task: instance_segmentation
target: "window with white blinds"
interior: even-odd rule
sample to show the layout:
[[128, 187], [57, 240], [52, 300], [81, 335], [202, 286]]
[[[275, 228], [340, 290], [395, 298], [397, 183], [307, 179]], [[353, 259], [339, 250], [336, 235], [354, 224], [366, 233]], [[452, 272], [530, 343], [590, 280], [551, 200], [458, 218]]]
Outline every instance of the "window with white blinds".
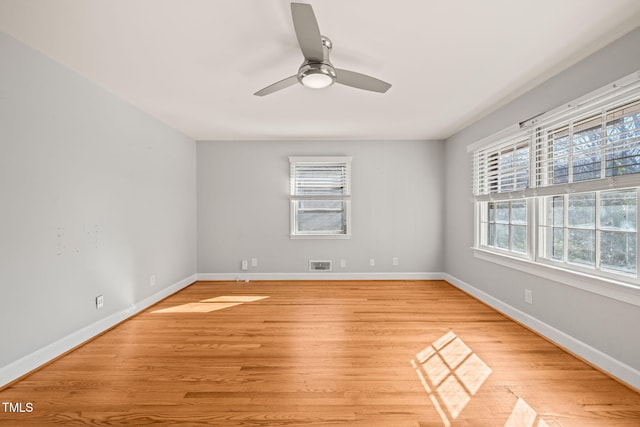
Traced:
[[351, 185], [351, 157], [290, 157], [290, 181], [291, 227], [290, 234], [292, 238], [300, 237], [305, 238], [342, 238], [350, 236], [350, 207]]
[[637, 72], [573, 102], [504, 130], [468, 147], [472, 155], [473, 194], [477, 200], [496, 200], [514, 198], [513, 192], [521, 191], [523, 196], [560, 194], [572, 191], [600, 190], [626, 187], [640, 184], [640, 72]]
[[565, 270], [640, 285], [637, 225], [640, 221], [637, 201], [640, 196], [640, 71], [565, 105], [513, 126], [467, 147], [472, 156], [473, 193], [475, 202], [475, 247], [493, 253], [526, 259], [531, 262], [548, 265]]
[[544, 188], [539, 194], [552, 194], [566, 192], [570, 190], [617, 188], [640, 182], [638, 176], [630, 177], [626, 176], [640, 173], [640, 85], [636, 82], [623, 87], [611, 87], [609, 92], [584, 103], [544, 117], [530, 125], [535, 127], [535, 135], [533, 142], [535, 153], [535, 187]]
[[530, 168], [530, 160], [529, 133], [519, 131], [484, 148], [479, 149], [473, 152], [473, 159], [474, 195], [482, 197], [492, 195], [492, 199], [498, 194], [523, 190], [529, 187]]

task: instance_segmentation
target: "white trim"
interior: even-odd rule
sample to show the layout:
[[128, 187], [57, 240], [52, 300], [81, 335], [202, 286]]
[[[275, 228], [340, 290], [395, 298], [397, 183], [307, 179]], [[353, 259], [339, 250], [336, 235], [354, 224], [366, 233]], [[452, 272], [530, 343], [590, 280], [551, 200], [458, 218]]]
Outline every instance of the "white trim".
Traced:
[[360, 272], [348, 273], [326, 272], [274, 273], [199, 273], [196, 278], [200, 281], [234, 281], [279, 280], [283, 281], [288, 280], [443, 280], [445, 273], [441, 272], [380, 272], [370, 273]]
[[111, 314], [27, 355], [7, 365], [0, 368], [0, 388], [5, 385], [31, 372], [54, 359], [86, 342], [154, 304], [186, 287], [197, 280], [197, 275], [194, 274], [118, 312]]
[[298, 163], [296, 162], [312, 164], [320, 163], [339, 163], [352, 162], [352, 156], [289, 156], [289, 162], [292, 163]]
[[444, 280], [502, 313], [526, 326], [560, 346], [635, 388], [640, 390], [640, 371], [569, 335], [528, 314], [523, 312], [455, 277], [444, 273]]
[[521, 271], [565, 285], [573, 287], [602, 296], [640, 307], [640, 287], [626, 283], [603, 277], [598, 277], [575, 271], [570, 271], [547, 264], [520, 258], [497, 254], [489, 251], [478, 248], [472, 248], [475, 257], [482, 260], [492, 262], [510, 268]]
[[349, 234], [289, 234], [289, 237], [293, 240], [301, 239], [299, 240], [308, 239], [318, 239], [322, 240], [323, 239], [327, 240], [346, 239], [351, 239], [353, 235]]

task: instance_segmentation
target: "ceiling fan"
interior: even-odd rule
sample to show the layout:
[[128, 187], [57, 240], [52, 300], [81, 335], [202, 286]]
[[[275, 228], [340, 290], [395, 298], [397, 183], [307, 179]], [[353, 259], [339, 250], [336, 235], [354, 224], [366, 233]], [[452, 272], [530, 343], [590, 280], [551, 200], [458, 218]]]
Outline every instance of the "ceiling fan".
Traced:
[[332, 47], [331, 39], [321, 35], [316, 18], [311, 5], [300, 3], [291, 3], [292, 16], [297, 40], [304, 57], [304, 61], [296, 74], [266, 87], [255, 93], [256, 96], [264, 96], [283, 89], [298, 83], [311, 88], [324, 88], [336, 83], [375, 92], [384, 93], [392, 86], [388, 83], [363, 74], [334, 67], [329, 58]]

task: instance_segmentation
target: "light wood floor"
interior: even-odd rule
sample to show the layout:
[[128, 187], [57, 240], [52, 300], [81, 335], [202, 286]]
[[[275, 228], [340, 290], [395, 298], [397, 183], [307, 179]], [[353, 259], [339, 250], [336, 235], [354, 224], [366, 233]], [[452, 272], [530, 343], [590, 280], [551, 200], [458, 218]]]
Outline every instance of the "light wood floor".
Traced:
[[640, 426], [640, 395], [442, 281], [391, 281], [317, 282], [196, 283], [1, 392], [0, 402], [32, 403], [33, 412], [7, 413], [0, 406], [0, 425], [24, 426], [83, 425], [356, 426], [583, 426]]

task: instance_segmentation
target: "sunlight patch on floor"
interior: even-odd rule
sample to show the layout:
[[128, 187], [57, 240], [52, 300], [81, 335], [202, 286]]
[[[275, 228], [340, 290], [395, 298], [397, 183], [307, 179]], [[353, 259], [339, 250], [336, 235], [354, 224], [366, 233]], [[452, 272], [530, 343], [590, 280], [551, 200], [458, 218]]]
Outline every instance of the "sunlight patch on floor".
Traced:
[[234, 306], [242, 304], [240, 303], [189, 303], [181, 305], [164, 309], [154, 311], [153, 313], [203, 313], [215, 311]]
[[268, 296], [219, 296], [207, 299], [194, 303], [189, 303], [163, 309], [156, 310], [151, 313], [206, 313], [228, 308], [246, 303], [253, 302], [268, 298]]
[[451, 331], [450, 331], [416, 354], [411, 363], [435, 408], [439, 414], [445, 426], [450, 426], [452, 421], [456, 419], [490, 375], [492, 371], [464, 342]]
[[268, 298], [268, 296], [218, 296], [210, 299], [202, 300], [201, 302], [211, 303], [226, 302], [233, 302], [240, 303], [253, 302], [264, 299]]
[[504, 427], [550, 427], [543, 419], [541, 419], [537, 412], [526, 403], [522, 398], [518, 398], [518, 399], [511, 414]]

